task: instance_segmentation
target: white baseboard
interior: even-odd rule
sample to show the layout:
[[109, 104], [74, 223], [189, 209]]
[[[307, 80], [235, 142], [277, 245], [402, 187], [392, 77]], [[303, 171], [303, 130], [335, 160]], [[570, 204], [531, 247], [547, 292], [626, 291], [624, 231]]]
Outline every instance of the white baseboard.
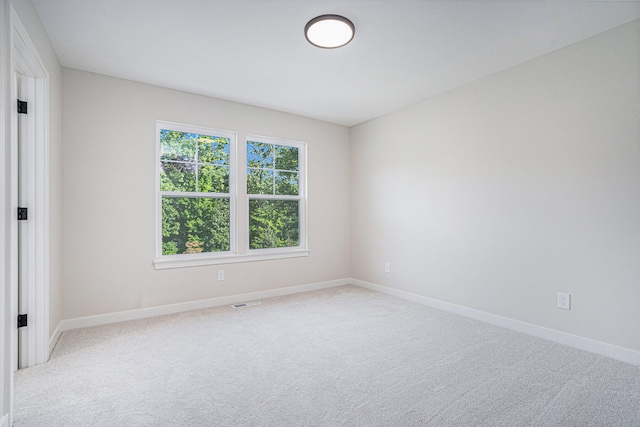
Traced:
[[[350, 279], [338, 279], [336, 280], [295, 286], [215, 298], [134, 310], [63, 320], [56, 330], [65, 331], [87, 327], [140, 319], [195, 310], [244, 302], [254, 300], [287, 295], [317, 290], [346, 285], [351, 283]], [[54, 341], [55, 333], [51, 340], [54, 345], [57, 340]]]
[[62, 322], [60, 322], [53, 333], [50, 338], [49, 345], [49, 351], [47, 360], [49, 358], [61, 336], [62, 332]]
[[640, 352], [610, 344], [575, 335], [516, 320], [454, 304], [423, 296], [351, 278], [351, 283], [358, 286], [390, 295], [421, 304], [467, 317], [486, 323], [523, 333], [540, 338], [628, 363], [640, 366]]
[[50, 342], [50, 352], [54, 348], [63, 331], [158, 316], [255, 300], [323, 289], [351, 284], [397, 297], [431, 307], [467, 317], [486, 323], [512, 330], [625, 362], [640, 366], [640, 352], [610, 344], [520, 321], [427, 297], [383, 286], [352, 278], [353, 279], [342, 279], [270, 290], [162, 306], [65, 320], [60, 323], [52, 335]]

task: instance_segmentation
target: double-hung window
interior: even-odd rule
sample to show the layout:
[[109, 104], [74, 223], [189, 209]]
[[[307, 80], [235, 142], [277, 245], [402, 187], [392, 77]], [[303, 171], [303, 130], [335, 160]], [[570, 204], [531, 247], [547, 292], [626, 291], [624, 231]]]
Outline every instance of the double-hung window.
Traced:
[[218, 253], [232, 253], [235, 249], [235, 191], [234, 187], [236, 134], [231, 132], [160, 122], [157, 126], [157, 136], [159, 143], [159, 170], [158, 177], [160, 212], [161, 238], [159, 251], [161, 256]]
[[263, 137], [249, 136], [246, 143], [247, 169], [247, 188], [249, 223], [249, 250], [289, 248], [305, 248], [305, 242], [305, 169], [305, 144]]
[[[157, 199], [157, 254], [154, 264], [157, 269], [307, 256], [309, 252], [306, 241], [306, 143], [264, 137], [248, 136], [242, 148], [237, 148], [237, 138], [234, 132], [158, 121], [157, 126], [157, 170], [156, 177]], [[237, 187], [235, 182], [241, 182], [243, 186]], [[246, 159], [246, 165], [237, 165]]]

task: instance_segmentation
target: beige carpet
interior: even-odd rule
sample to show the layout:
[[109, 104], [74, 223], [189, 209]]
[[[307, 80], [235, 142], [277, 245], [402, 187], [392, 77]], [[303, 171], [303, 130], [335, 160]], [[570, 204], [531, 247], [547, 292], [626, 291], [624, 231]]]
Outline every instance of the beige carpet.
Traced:
[[15, 426], [640, 426], [640, 368], [353, 286], [263, 300], [261, 305], [239, 309], [223, 307], [65, 332], [49, 363], [20, 371], [15, 376]]

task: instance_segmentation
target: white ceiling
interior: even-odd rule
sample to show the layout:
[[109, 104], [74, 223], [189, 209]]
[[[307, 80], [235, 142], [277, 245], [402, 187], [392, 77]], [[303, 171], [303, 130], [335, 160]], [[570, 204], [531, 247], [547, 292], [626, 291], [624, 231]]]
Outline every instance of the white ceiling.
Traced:
[[[638, 18], [640, 7], [637, 1], [491, 0], [32, 0], [63, 66], [162, 86], [273, 109], [350, 126], [389, 112], [584, 39]], [[303, 34], [304, 25], [315, 16], [328, 13], [345, 15], [356, 25], [356, 36], [347, 47], [333, 50], [319, 49], [309, 44]]]

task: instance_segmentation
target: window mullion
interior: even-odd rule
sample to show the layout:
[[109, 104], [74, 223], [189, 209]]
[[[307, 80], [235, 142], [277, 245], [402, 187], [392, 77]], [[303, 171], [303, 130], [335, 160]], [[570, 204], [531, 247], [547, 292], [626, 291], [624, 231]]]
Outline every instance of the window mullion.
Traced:
[[160, 194], [163, 197], [175, 197], [198, 198], [230, 198], [232, 194], [228, 193], [208, 193], [186, 192], [175, 192], [161, 191]]
[[260, 194], [247, 194], [248, 199], [274, 200], [302, 200], [302, 196], [298, 195], [282, 195]]
[[272, 194], [275, 195], [276, 193], [276, 172], [274, 168], [272, 171], [273, 175], [272, 186]]
[[272, 194], [275, 195], [276, 193], [276, 172], [275, 168], [276, 164], [276, 156], [275, 147], [273, 144], [271, 147], [272, 168], [272, 174], [273, 178], [272, 185]]
[[195, 184], [196, 192], [198, 192], [199, 188], [199, 143], [198, 139], [196, 139], [195, 144], [195, 156], [194, 160], [195, 164], [194, 163], [195, 171]]

